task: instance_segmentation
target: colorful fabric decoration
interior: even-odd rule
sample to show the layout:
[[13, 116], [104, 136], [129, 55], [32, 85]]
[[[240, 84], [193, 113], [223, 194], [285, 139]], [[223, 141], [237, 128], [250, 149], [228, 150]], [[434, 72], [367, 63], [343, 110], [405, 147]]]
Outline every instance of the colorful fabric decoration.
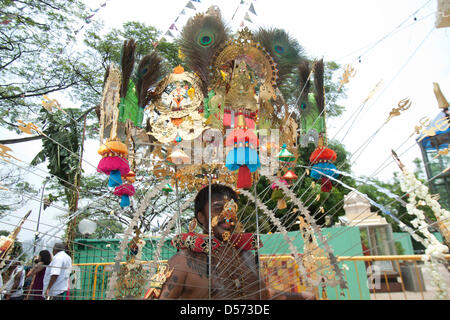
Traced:
[[338, 176], [338, 172], [332, 171], [337, 169], [333, 162], [335, 162], [337, 158], [336, 152], [334, 150], [327, 148], [323, 146], [321, 141], [319, 141], [319, 147], [314, 150], [310, 157], [310, 161], [312, 164], [312, 169], [310, 174], [311, 178], [317, 180], [321, 179], [321, 192], [330, 192], [332, 188], [332, 184], [330, 180], [327, 176], [334, 178]]
[[131, 171], [125, 175], [122, 176], [122, 178], [126, 183], [115, 188], [114, 193], [116, 195], [121, 197], [120, 205], [122, 208], [130, 205], [130, 201], [129, 197], [134, 195], [135, 193], [135, 189], [133, 185], [132, 185], [136, 180], [135, 178], [136, 174], [132, 171]]
[[283, 179], [284, 179], [289, 181], [298, 179], [298, 177], [295, 173], [295, 172], [290, 169], [283, 175]]
[[239, 170], [238, 173], [237, 188], [248, 188], [252, 186], [251, 172], [255, 172], [260, 166], [260, 160], [257, 151], [257, 147], [259, 142], [254, 132], [246, 127], [244, 115], [241, 112], [238, 117], [237, 128], [227, 136], [225, 145], [232, 148], [228, 153], [226, 159], [226, 167], [232, 171]]
[[130, 205], [130, 201], [129, 197], [134, 195], [135, 193], [135, 189], [133, 185], [131, 184], [124, 184], [115, 188], [114, 193], [114, 195], [121, 196], [120, 206], [123, 207], [121, 208], [126, 207]]
[[102, 145], [98, 151], [98, 152], [102, 157], [97, 167], [97, 171], [109, 175], [108, 186], [113, 188], [122, 184], [122, 180], [121, 176], [129, 173], [130, 169], [128, 161], [126, 157], [128, 154], [127, 148], [125, 144], [117, 140], [111, 140], [106, 142], [106, 144]]
[[283, 144], [282, 147], [281, 151], [279, 152], [277, 156], [280, 161], [285, 162], [290, 162], [295, 161], [295, 157], [287, 148], [286, 144]]

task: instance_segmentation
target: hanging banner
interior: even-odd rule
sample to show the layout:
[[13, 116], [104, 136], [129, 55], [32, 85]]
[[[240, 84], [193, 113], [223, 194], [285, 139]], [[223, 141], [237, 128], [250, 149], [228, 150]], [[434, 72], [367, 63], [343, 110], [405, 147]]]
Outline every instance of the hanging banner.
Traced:
[[196, 8], [190, 0], [185, 7], [188, 8], [195, 10], [196, 10]]
[[252, 14], [257, 15], [253, 5], [253, 3], [252, 3], [249, 9], [249, 10]]
[[252, 20], [251, 20], [249, 15], [248, 12], [247, 12], [244, 18], [244, 20], [249, 21], [251, 24], [252, 22]]

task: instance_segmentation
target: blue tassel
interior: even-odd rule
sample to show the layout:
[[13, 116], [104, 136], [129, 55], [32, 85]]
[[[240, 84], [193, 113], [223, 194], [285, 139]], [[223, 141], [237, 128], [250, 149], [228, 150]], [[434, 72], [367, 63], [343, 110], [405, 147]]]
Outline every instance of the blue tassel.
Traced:
[[130, 205], [130, 200], [128, 195], [122, 195], [121, 197], [120, 206], [123, 207], [121, 208], [126, 207]]
[[238, 170], [240, 166], [246, 165], [250, 170], [250, 172], [254, 172], [261, 166], [258, 154], [256, 150], [249, 148], [239, 147], [241, 148], [233, 148], [227, 155], [226, 159], [225, 164], [228, 169], [232, 171]]
[[121, 174], [119, 170], [114, 170], [112, 171], [111, 171], [109, 176], [108, 185], [110, 187], [116, 187], [122, 184]]
[[236, 149], [237, 156], [237, 160], [236, 164], [243, 165], [245, 164], [245, 148], [241, 147]]
[[225, 164], [227, 168], [231, 171], [233, 171], [238, 170], [240, 166], [237, 162], [237, 149], [233, 148], [227, 155]]
[[256, 150], [248, 148], [248, 160], [246, 164], [249, 168], [251, 172], [255, 172], [260, 166], [260, 162], [258, 154]]
[[330, 170], [331, 169], [336, 169], [335, 165], [331, 163], [317, 163], [312, 166], [311, 174], [310, 175], [313, 179], [317, 180], [321, 178], [322, 174], [335, 178], [339, 175], [334, 171]]

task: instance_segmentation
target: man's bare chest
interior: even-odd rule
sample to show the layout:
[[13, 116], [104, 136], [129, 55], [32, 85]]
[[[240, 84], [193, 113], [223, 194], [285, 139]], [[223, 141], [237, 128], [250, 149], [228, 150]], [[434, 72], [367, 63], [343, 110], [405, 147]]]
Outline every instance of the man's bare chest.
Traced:
[[260, 285], [257, 271], [255, 265], [251, 263], [238, 253], [234, 255], [229, 252], [218, 252], [212, 257], [210, 262], [206, 255], [200, 255], [188, 257], [186, 261], [188, 276], [186, 280], [184, 294], [186, 298], [201, 299], [208, 299], [210, 294], [212, 299], [258, 299]]

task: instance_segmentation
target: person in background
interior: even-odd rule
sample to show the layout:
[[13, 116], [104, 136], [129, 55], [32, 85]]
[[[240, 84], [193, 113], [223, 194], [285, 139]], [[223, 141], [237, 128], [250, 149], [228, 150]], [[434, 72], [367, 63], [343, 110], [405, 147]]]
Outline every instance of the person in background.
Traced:
[[32, 268], [31, 266], [27, 265], [25, 265], [24, 270], [26, 277], [25, 275], [24, 287], [23, 285], [24, 295], [24, 299], [27, 300], [27, 296], [28, 296], [31, 289], [32, 280], [33, 278], [27, 275]]
[[43, 294], [43, 287], [44, 277], [46, 269], [50, 264], [52, 259], [51, 253], [47, 250], [43, 250], [39, 252], [39, 253], [35, 261], [34, 267], [28, 272], [27, 277], [31, 277], [33, 278], [29, 295], [27, 296], [28, 300], [44, 300]]
[[5, 300], [24, 300], [23, 289], [25, 278], [25, 273], [24, 268], [21, 263], [21, 262], [17, 260], [10, 266], [14, 269], [5, 287]]
[[72, 264], [72, 260], [69, 255], [66, 254], [65, 249], [65, 245], [62, 243], [56, 243], [53, 248], [53, 258], [51, 262], [45, 271], [43, 283], [43, 295], [48, 298], [52, 300], [65, 300], [67, 294], [69, 283], [69, 277], [71, 272]]

